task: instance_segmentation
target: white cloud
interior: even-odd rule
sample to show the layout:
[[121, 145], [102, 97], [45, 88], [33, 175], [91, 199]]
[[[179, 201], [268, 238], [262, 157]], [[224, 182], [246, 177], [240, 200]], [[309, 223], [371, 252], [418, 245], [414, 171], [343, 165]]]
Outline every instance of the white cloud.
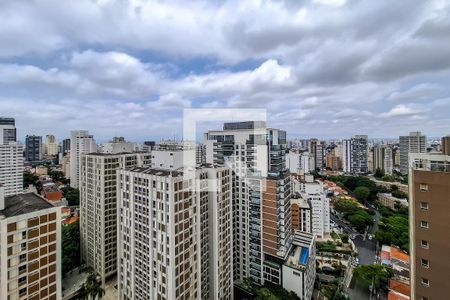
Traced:
[[418, 114], [427, 111], [424, 109], [420, 110], [422, 109], [412, 108], [412, 107], [400, 104], [394, 107], [386, 113], [382, 113], [380, 116], [385, 118], [400, 117], [417, 115]]
[[[449, 6], [445, 1], [433, 0], [364, 1], [358, 0], [262, 1], [258, 0], [192, 1], [171, 0], [75, 1], [0, 1], [0, 18], [4, 21], [0, 31], [0, 102], [2, 114], [15, 116], [24, 127], [22, 132], [39, 130], [42, 134], [60, 127], [60, 134], [81, 126], [96, 128], [99, 135], [110, 135], [117, 130], [131, 136], [160, 134], [172, 124], [180, 124], [182, 108], [201, 107], [268, 108], [270, 121], [284, 127], [292, 134], [349, 136], [357, 129], [370, 135], [400, 135], [414, 124], [439, 135], [448, 122], [450, 89], [448, 85], [450, 40], [447, 35]], [[377, 134], [381, 126], [386, 130]]]

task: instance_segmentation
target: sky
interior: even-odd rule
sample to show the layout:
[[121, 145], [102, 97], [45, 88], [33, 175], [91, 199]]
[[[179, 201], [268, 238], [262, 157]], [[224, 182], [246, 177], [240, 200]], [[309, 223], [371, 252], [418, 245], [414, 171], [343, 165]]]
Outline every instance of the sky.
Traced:
[[70, 130], [88, 129], [99, 141], [105, 141], [117, 135], [132, 141], [157, 140], [164, 138], [182, 138], [183, 110], [190, 108], [255, 108], [267, 110], [268, 126], [287, 130], [289, 137], [347, 138], [355, 134], [366, 134], [373, 138], [394, 137], [418, 130], [430, 136], [450, 135], [450, 2], [445, 0], [379, 0], [375, 1], [349, 0], [234, 0], [184, 1], [99, 0], [93, 1], [17, 0], [0, 2], [0, 116], [15, 117], [20, 139], [27, 134], [55, 134], [58, 140], [68, 137]]

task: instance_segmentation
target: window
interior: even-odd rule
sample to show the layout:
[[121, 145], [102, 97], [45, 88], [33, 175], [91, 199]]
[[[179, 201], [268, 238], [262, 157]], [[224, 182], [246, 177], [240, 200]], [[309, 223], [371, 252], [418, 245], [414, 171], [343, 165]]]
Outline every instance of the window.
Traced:
[[422, 278], [421, 281], [422, 285], [427, 286], [425, 287], [429, 287], [430, 283], [428, 279], [424, 278]]
[[429, 241], [423, 240], [421, 242], [421, 247], [425, 249], [428, 249], [429, 247], [429, 243], [427, 242]]
[[423, 268], [429, 268], [429, 261], [426, 259], [421, 259], [421, 264]]
[[428, 210], [429, 207], [427, 202], [420, 202], [420, 206], [421, 210]]
[[421, 226], [420, 224], [421, 228], [426, 229], [430, 228], [429, 227], [429, 223], [426, 221], [421, 221]]
[[420, 191], [428, 191], [428, 184], [420, 184]]

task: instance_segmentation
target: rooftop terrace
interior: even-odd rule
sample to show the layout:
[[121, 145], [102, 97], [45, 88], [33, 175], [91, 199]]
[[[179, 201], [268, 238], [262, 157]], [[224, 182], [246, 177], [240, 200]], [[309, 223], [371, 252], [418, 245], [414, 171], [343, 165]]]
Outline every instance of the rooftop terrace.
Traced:
[[36, 195], [32, 193], [23, 194], [5, 197], [5, 209], [0, 211], [0, 215], [7, 217], [11, 217], [29, 213], [53, 207], [54, 206], [43, 199]]

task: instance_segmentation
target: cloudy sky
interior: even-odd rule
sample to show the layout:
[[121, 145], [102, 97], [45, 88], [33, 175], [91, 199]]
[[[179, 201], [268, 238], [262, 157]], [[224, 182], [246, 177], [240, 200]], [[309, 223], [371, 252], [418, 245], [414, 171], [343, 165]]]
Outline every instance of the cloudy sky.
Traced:
[[124, 0], [106, 1], [17, 0], [0, 2], [0, 115], [15, 117], [20, 137], [29, 134], [56, 134], [58, 139], [68, 136], [72, 129], [89, 129], [101, 142], [119, 134], [135, 141], [175, 136], [181, 138], [183, 108], [267, 108], [269, 126], [287, 129], [289, 137], [341, 138], [357, 134], [367, 134], [372, 137], [393, 137], [418, 129], [430, 136], [450, 135], [450, 2], [445, 0], [376, 0], [302, 0], [158, 1]]

